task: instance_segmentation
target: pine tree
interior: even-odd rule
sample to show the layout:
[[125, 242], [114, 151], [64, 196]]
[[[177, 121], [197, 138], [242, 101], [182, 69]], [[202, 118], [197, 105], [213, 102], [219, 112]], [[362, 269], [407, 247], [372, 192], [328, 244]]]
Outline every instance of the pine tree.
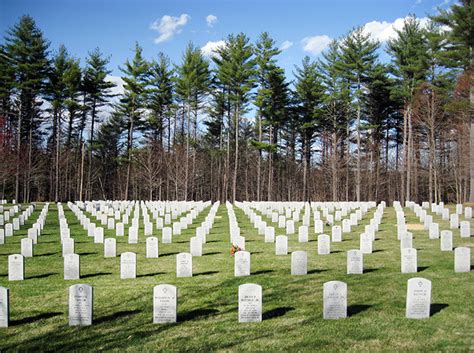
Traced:
[[[86, 116], [89, 112], [90, 116], [89, 154], [89, 161], [87, 181], [87, 198], [91, 199], [94, 195], [93, 191], [92, 176], [93, 163], [94, 135], [97, 121], [101, 108], [109, 103], [109, 100], [112, 96], [110, 89], [116, 85], [106, 79], [112, 71], [107, 68], [111, 58], [105, 57], [98, 47], [94, 51], [90, 52], [86, 62], [87, 64], [83, 74], [84, 108], [83, 124], [85, 124]], [[82, 189], [79, 197], [82, 199]]]
[[321, 106], [323, 94], [323, 87], [321, 84], [321, 80], [318, 74], [317, 62], [312, 62], [307, 55], [302, 62], [301, 67], [297, 67], [294, 74], [296, 79], [295, 84], [295, 94], [298, 105], [299, 119], [299, 128], [302, 138], [304, 170], [303, 185], [304, 200], [309, 202], [308, 185], [308, 173], [311, 166], [311, 150], [314, 139], [314, 135], [320, 123], [321, 117]]
[[132, 61], [126, 60], [125, 65], [121, 70], [124, 75], [122, 78], [124, 82], [124, 93], [117, 108], [117, 112], [123, 118], [122, 123], [127, 132], [127, 147], [126, 151], [127, 155], [127, 167], [124, 196], [125, 200], [129, 198], [129, 188], [132, 175], [132, 152], [134, 145], [134, 136], [135, 130], [143, 125], [144, 114], [144, 110], [146, 106], [147, 90], [147, 80], [149, 72], [149, 63], [142, 57], [142, 48], [136, 42], [134, 57]]
[[38, 27], [31, 16], [23, 16], [8, 32], [5, 38], [5, 56], [10, 64], [14, 76], [13, 89], [15, 98], [13, 102], [15, 113], [13, 123], [16, 129], [17, 140], [16, 145], [17, 158], [16, 162], [15, 185], [15, 198], [19, 203], [20, 193], [20, 175], [23, 163], [22, 158], [24, 144], [28, 146], [26, 166], [25, 170], [23, 198], [25, 202], [29, 200], [32, 158], [33, 145], [37, 146], [40, 142], [41, 134], [39, 127], [42, 121], [40, 111], [40, 98], [44, 90], [47, 73], [49, 68], [48, 51], [49, 43], [44, 39], [42, 31]]
[[228, 109], [229, 127], [233, 127], [234, 131], [234, 159], [232, 183], [232, 201], [236, 202], [237, 180], [237, 176], [239, 157], [239, 136], [240, 120], [250, 99], [250, 92], [254, 86], [255, 78], [255, 62], [253, 56], [253, 46], [249, 43], [249, 39], [245, 34], [241, 33], [237, 35], [230, 34], [226, 41], [226, 45], [217, 50], [217, 55], [213, 59], [217, 66], [217, 78], [225, 88], [228, 95]]
[[369, 35], [364, 33], [362, 27], [358, 27], [349, 33], [341, 42], [341, 57], [345, 75], [353, 90], [353, 96], [355, 100], [356, 112], [356, 123], [357, 157], [356, 180], [356, 200], [361, 202], [361, 115], [363, 95], [363, 91], [372, 70], [373, 71], [378, 57], [377, 52], [379, 47], [379, 43], [370, 39]]
[[[404, 149], [403, 156], [403, 166], [401, 182], [402, 195], [401, 200], [410, 200], [411, 183], [412, 145], [413, 147], [412, 132], [412, 106], [413, 100], [416, 90], [425, 79], [427, 74], [428, 63], [426, 39], [425, 31], [421, 27], [418, 19], [412, 16], [405, 20], [403, 28], [397, 31], [397, 37], [388, 42], [387, 51], [392, 57], [392, 72], [395, 76], [397, 81], [393, 87], [392, 94], [393, 98], [403, 100], [404, 120], [403, 145]], [[405, 172], [406, 174], [406, 183], [405, 180]]]

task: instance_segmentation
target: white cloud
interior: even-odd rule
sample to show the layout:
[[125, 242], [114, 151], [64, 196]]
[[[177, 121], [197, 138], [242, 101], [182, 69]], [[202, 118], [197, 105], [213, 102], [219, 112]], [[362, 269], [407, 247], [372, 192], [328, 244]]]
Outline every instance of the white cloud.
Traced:
[[[369, 34], [372, 38], [381, 42], [385, 42], [396, 37], [397, 35], [396, 30], [400, 30], [403, 28], [404, 22], [406, 18], [398, 18], [392, 22], [382, 21], [373, 21], [369, 22], [364, 25], [364, 33]], [[419, 18], [420, 24], [423, 28], [427, 26], [429, 22], [429, 18], [424, 16], [423, 18]]]
[[178, 17], [175, 17], [167, 15], [164, 16], [159, 20], [154, 21], [149, 28], [158, 31], [160, 35], [153, 41], [157, 44], [162, 42], [170, 40], [177, 33], [181, 33], [181, 27], [185, 26], [191, 18], [188, 14], [182, 14]]
[[205, 44], [201, 49], [202, 54], [206, 56], [211, 57], [217, 55], [216, 51], [220, 48], [225, 46], [226, 45], [225, 41], [221, 40], [219, 41], [210, 41]]
[[217, 16], [210, 14], [206, 17], [206, 22], [209, 27], [213, 27], [214, 24], [218, 22], [218, 20]]
[[282, 44], [281, 43], [280, 50], [284, 50], [283, 51], [288, 49], [293, 46], [293, 42], [289, 41], [290, 40], [285, 40]]
[[415, 5], [418, 5], [422, 3], [422, 0], [416, 0], [415, 3]]
[[318, 36], [306, 37], [302, 40], [303, 48], [304, 51], [309, 52], [315, 55], [319, 54], [320, 53], [330, 44], [332, 40], [329, 36], [325, 35], [320, 35]]

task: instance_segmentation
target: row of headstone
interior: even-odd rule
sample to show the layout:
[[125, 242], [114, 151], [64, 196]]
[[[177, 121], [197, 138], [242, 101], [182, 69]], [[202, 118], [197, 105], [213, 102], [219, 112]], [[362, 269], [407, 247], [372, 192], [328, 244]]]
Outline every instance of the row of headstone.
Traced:
[[[409, 319], [425, 319], [430, 317], [430, 312], [432, 289], [431, 281], [423, 278], [412, 278], [407, 281], [407, 287], [405, 317]], [[92, 286], [85, 284], [76, 284], [69, 287], [69, 326], [87, 326], [92, 325], [94, 303]], [[262, 322], [262, 307], [263, 295], [261, 286], [253, 283], [245, 283], [238, 286], [238, 323]], [[324, 282], [323, 289], [323, 320], [345, 319], [348, 315], [347, 305], [348, 299], [348, 290], [346, 282], [336, 281]], [[169, 284], [161, 284], [153, 287], [153, 323], [157, 324], [177, 322], [177, 288]], [[0, 327], [9, 327], [9, 289], [0, 286]]]

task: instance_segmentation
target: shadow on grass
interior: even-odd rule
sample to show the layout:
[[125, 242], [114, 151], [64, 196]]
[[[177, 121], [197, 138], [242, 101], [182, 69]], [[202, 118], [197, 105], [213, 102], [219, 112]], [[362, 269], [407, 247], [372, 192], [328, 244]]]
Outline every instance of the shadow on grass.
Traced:
[[11, 326], [15, 326], [19, 325], [32, 323], [37, 321], [44, 320], [57, 316], [65, 314], [62, 312], [50, 312], [48, 313], [43, 313], [33, 316], [20, 319], [16, 320], [11, 320], [10, 323]]
[[113, 321], [121, 318], [135, 315], [141, 312], [141, 310], [129, 310], [125, 311], [120, 311], [109, 315], [103, 316], [98, 318], [93, 321], [93, 324], [98, 324], [110, 321]]
[[371, 305], [357, 304], [355, 305], [351, 305], [347, 307], [347, 312], [349, 317], [356, 315], [371, 308], [373, 306]]
[[438, 313], [449, 306], [449, 304], [435, 303], [430, 305], [430, 316], [432, 316]]
[[221, 241], [218, 240], [209, 240], [211, 241], [206, 241], [206, 243], [216, 243]]
[[209, 256], [213, 255], [222, 254], [222, 252], [212, 252], [208, 253], [202, 254], [202, 256]]
[[58, 275], [60, 273], [46, 273], [44, 274], [36, 275], [27, 277], [26, 279], [37, 279], [46, 278], [54, 275]]
[[157, 272], [155, 273], [141, 274], [136, 276], [137, 278], [144, 277], [151, 277], [159, 275], [166, 274], [165, 272]]
[[82, 279], [87, 278], [97, 277], [100, 276], [110, 275], [113, 273], [109, 272], [97, 272], [99, 273], [95, 273], [83, 275], [81, 277]]
[[273, 270], [260, 270], [258, 271], [257, 271], [253, 273], [250, 274], [252, 275], [257, 275], [271, 273], [275, 271]]
[[265, 312], [263, 313], [262, 318], [264, 320], [269, 320], [278, 317], [280, 317], [293, 310], [294, 310], [294, 307], [279, 307]]
[[258, 251], [254, 252], [252, 252], [251, 255], [257, 254], [261, 254], [264, 252]]
[[170, 253], [160, 254], [159, 257], [163, 257], [176, 255], [179, 253], [177, 252], [174, 252]]
[[202, 272], [194, 274], [192, 275], [194, 276], [209, 275], [220, 273], [217, 271], [205, 271], [207, 272]]
[[325, 272], [328, 270], [324, 269], [313, 269], [308, 271], [307, 270], [307, 274], [315, 274]]
[[92, 255], [96, 255], [99, 253], [93, 252], [86, 252], [82, 253], [78, 253], [78, 255], [83, 256]]
[[331, 251], [330, 254], [334, 254], [341, 253], [344, 251], [337, 250], [335, 251]]
[[421, 266], [417, 267], [417, 271], [420, 272], [422, 272], [430, 268], [428, 267], [430, 266], [419, 267]]
[[217, 314], [220, 312], [216, 309], [197, 309], [189, 311], [179, 314], [178, 315], [178, 322], [183, 322], [198, 319]]
[[39, 257], [50, 256], [59, 254], [59, 252], [55, 252], [51, 253], [47, 253], [35, 255], [35, 257]]
[[384, 250], [380, 249], [375, 249], [377, 250], [373, 250], [372, 253], [384, 252]]
[[381, 270], [377, 268], [376, 269], [372, 268], [373, 269], [365, 269], [364, 268], [363, 273], [370, 273], [375, 272]]

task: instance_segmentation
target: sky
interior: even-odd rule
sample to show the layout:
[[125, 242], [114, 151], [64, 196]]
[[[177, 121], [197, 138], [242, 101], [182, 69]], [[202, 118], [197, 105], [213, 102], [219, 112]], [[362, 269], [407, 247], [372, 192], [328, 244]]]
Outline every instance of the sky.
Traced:
[[428, 15], [436, 14], [438, 8], [447, 9], [456, 0], [252, 0], [57, 0], [0, 0], [0, 43], [3, 43], [7, 30], [17, 23], [20, 16], [27, 14], [33, 17], [51, 44], [50, 50], [55, 52], [60, 44], [64, 44], [70, 53], [84, 63], [88, 53], [97, 47], [110, 58], [111, 80], [119, 81], [120, 67], [131, 55], [136, 41], [143, 47], [144, 56], [148, 59], [156, 58], [161, 50], [176, 64], [180, 64], [186, 44], [192, 41], [208, 57], [213, 55], [212, 49], [220, 45], [229, 34], [243, 32], [255, 41], [261, 32], [267, 31], [282, 51], [277, 60], [291, 79], [295, 64], [299, 65], [304, 56], [318, 58], [331, 40], [346, 35], [353, 27], [362, 26], [374, 38], [384, 43], [395, 34], [394, 28], [400, 28], [406, 15], [415, 14], [424, 24]]

